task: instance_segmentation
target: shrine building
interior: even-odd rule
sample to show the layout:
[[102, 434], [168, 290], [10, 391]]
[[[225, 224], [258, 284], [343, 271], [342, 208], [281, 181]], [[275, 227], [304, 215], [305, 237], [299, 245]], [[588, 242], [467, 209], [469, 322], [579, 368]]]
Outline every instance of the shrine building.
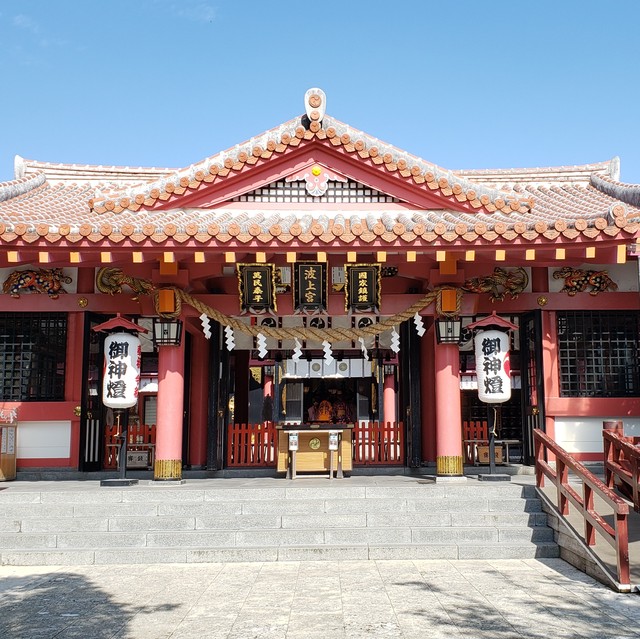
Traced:
[[[640, 228], [640, 186], [620, 183], [618, 158], [577, 166], [507, 169], [447, 170], [340, 122], [326, 113], [326, 95], [319, 89], [308, 90], [301, 116], [182, 169], [59, 164], [15, 157], [15, 179], [0, 184], [0, 418], [17, 423], [17, 470], [111, 471], [117, 468], [119, 448], [125, 440], [127, 469], [152, 471], [155, 481], [181, 480], [184, 472], [288, 474], [296, 452], [298, 473], [324, 472], [338, 466], [346, 473], [398, 470], [454, 477], [487, 462], [487, 433], [495, 428], [496, 464], [534, 464], [533, 429], [542, 429], [580, 461], [603, 460], [602, 423], [621, 421], [627, 434], [640, 434], [640, 299], [636, 244]], [[474, 346], [479, 330], [498, 326], [506, 336], [507, 359], [495, 367]], [[129, 342], [111, 337], [137, 334], [141, 350], [136, 362], [123, 362]]]

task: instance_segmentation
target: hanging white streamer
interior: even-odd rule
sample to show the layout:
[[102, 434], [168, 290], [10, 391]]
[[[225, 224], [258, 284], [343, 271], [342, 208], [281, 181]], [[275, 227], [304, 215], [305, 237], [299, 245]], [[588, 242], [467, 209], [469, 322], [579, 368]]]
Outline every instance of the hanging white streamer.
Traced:
[[397, 354], [400, 350], [400, 338], [398, 332], [397, 332], [395, 327], [394, 326], [392, 330], [390, 348]]
[[333, 360], [331, 345], [328, 341], [324, 340], [322, 343], [324, 354], [324, 359], [327, 364], [332, 364]]
[[268, 354], [267, 343], [267, 339], [262, 333], [258, 333], [257, 337], [257, 341], [258, 353], [260, 358], [264, 358]]
[[426, 330], [424, 326], [424, 323], [421, 316], [416, 312], [416, 313], [413, 318], [417, 334], [421, 337], [425, 334]]
[[235, 347], [235, 342], [233, 329], [229, 326], [225, 326], [225, 338], [226, 346], [228, 351], [232, 351]]
[[211, 331], [211, 327], [210, 320], [206, 314], [202, 313], [200, 317], [203, 332], [206, 339], [210, 339], [212, 334]]
[[300, 341], [296, 338], [295, 339], [295, 346], [294, 351], [292, 355], [292, 360], [296, 361], [300, 359], [302, 355], [301, 345]]
[[363, 357], [365, 361], [369, 361], [369, 358], [364, 338], [363, 337], [359, 337], [358, 341], [359, 341], [363, 355]]

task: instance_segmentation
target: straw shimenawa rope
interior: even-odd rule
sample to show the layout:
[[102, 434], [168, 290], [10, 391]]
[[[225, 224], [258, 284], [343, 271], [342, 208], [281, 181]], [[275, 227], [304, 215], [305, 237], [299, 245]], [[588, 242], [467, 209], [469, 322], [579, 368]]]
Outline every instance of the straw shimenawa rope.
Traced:
[[[290, 339], [326, 341], [331, 343], [349, 340], [355, 341], [362, 337], [368, 337], [375, 336], [398, 325], [407, 320], [413, 318], [416, 313], [430, 305], [435, 301], [436, 316], [458, 316], [461, 308], [462, 290], [453, 286], [444, 285], [436, 288], [429, 292], [405, 310], [391, 317], [386, 318], [381, 321], [362, 328], [331, 328], [323, 329], [311, 327], [297, 327], [277, 328], [265, 326], [251, 326], [238, 319], [223, 314], [182, 290], [176, 287], [166, 287], [161, 290], [173, 290], [175, 298], [175, 313], [161, 313], [159, 309], [159, 289], [153, 291], [155, 309], [159, 316], [167, 318], [176, 318], [180, 316], [183, 304], [187, 304], [206, 316], [224, 326], [255, 336], [259, 334], [281, 340]], [[443, 312], [441, 306], [441, 294], [442, 290], [456, 290], [456, 310], [452, 312]]]

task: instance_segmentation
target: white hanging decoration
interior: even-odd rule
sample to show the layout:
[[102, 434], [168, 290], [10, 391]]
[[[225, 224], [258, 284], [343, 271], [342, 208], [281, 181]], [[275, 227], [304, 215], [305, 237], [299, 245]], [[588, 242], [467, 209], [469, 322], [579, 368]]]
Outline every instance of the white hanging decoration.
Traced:
[[203, 332], [206, 339], [210, 339], [212, 334], [211, 331], [211, 327], [210, 320], [206, 314], [202, 313], [200, 317]]
[[391, 335], [390, 348], [397, 354], [400, 350], [400, 337], [394, 326], [393, 326]]
[[421, 316], [416, 312], [413, 319], [418, 336], [421, 337], [425, 334], [426, 330], [424, 326], [424, 323]]
[[233, 329], [229, 326], [225, 326], [225, 338], [226, 346], [228, 351], [232, 351], [235, 347], [235, 342]]
[[507, 333], [497, 330], [485, 330], [477, 333], [474, 339], [475, 347], [476, 370], [478, 389], [478, 398], [485, 403], [501, 403], [509, 400], [511, 396], [510, 362], [509, 347], [509, 337]]
[[295, 339], [295, 346], [294, 351], [292, 355], [292, 360], [296, 361], [300, 359], [302, 355], [301, 345], [300, 341], [296, 338]]
[[324, 360], [327, 364], [331, 364], [332, 363], [334, 359], [332, 355], [332, 353], [331, 344], [326, 340], [325, 339], [322, 343], [324, 354]]
[[260, 358], [264, 358], [268, 354], [267, 343], [267, 339], [262, 333], [258, 333], [257, 337], [257, 341], [258, 353]]
[[141, 344], [138, 336], [128, 333], [115, 333], [107, 336], [104, 343], [103, 397], [103, 404], [109, 408], [120, 409], [129, 408], [136, 405], [138, 401], [141, 359]]
[[365, 361], [369, 361], [369, 358], [364, 338], [363, 337], [359, 337], [358, 341], [359, 341], [363, 355], [363, 357]]

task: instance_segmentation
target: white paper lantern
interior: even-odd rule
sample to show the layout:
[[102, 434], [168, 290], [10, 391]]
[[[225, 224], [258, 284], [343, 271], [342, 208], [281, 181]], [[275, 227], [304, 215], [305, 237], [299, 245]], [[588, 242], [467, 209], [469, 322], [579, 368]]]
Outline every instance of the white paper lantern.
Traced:
[[127, 333], [118, 333], [107, 336], [104, 343], [103, 402], [106, 407], [117, 409], [129, 408], [137, 404], [138, 399], [138, 392], [140, 377], [141, 353], [141, 343], [137, 336]]
[[501, 403], [509, 400], [511, 396], [511, 386], [509, 348], [509, 337], [507, 333], [496, 330], [485, 330], [477, 333], [475, 337], [475, 357], [479, 399], [486, 403]]

